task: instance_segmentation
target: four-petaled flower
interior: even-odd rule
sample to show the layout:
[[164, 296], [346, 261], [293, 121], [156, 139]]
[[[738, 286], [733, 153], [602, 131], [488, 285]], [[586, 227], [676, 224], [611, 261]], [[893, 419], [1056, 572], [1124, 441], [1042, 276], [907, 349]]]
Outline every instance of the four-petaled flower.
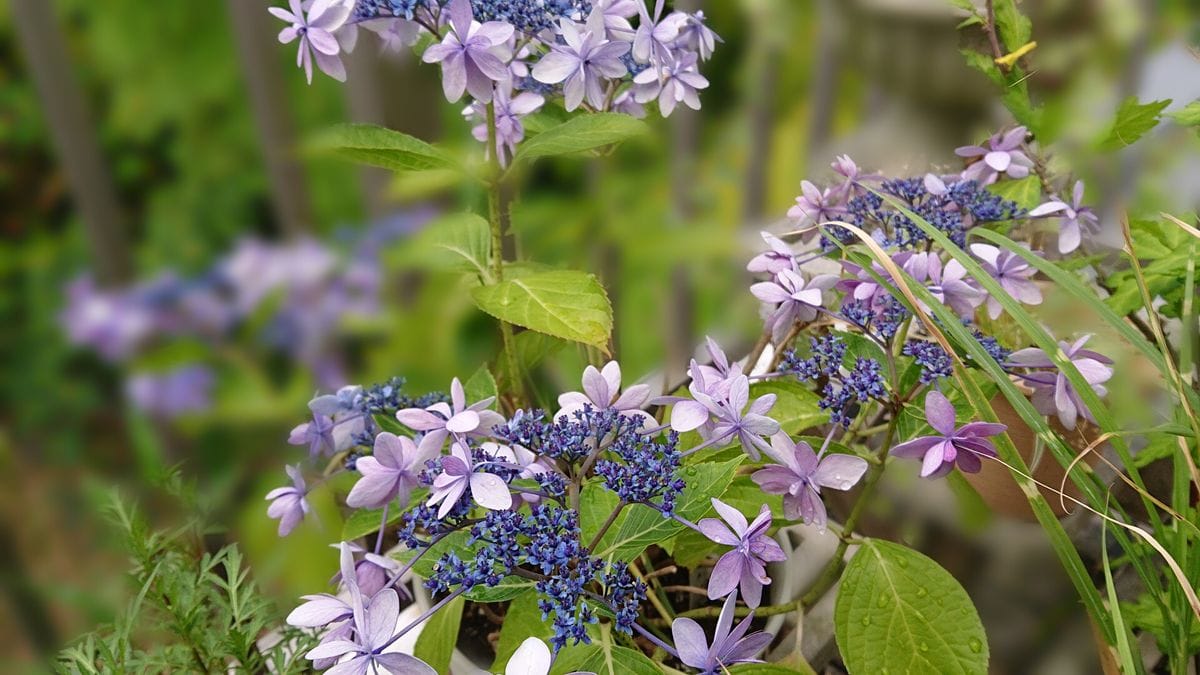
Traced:
[[363, 475], [352, 489], [346, 499], [347, 505], [356, 508], [380, 508], [397, 497], [401, 505], [406, 506], [412, 489], [419, 483], [419, 473], [424, 469], [426, 461], [435, 457], [441, 451], [441, 441], [431, 434], [422, 438], [420, 444], [407, 437], [398, 436], [389, 432], [382, 432], [375, 438], [373, 455], [358, 458], [354, 467]]
[[737, 594], [729, 594], [719, 616], [712, 642], [708, 642], [701, 626], [692, 619], [684, 617], [675, 619], [672, 624], [672, 635], [680, 660], [686, 665], [700, 670], [703, 675], [715, 675], [726, 671], [728, 667], [738, 663], [762, 662], [756, 656], [772, 642], [774, 635], [761, 631], [746, 635], [753, 619], [753, 611], [733, 628], [734, 612]]
[[300, 523], [310, 510], [306, 497], [307, 493], [307, 487], [299, 466], [290, 466], [285, 466], [285, 470], [292, 481], [292, 486], [277, 487], [266, 494], [265, 499], [271, 502], [267, 511], [269, 517], [279, 519], [278, 536], [286, 536]]
[[770, 393], [759, 397], [751, 403], [749, 399], [749, 379], [744, 375], [738, 374], [709, 387], [695, 379], [688, 389], [694, 399], [670, 399], [675, 401], [670, 423], [673, 430], [683, 433], [697, 429], [708, 442], [716, 443], [736, 436], [743, 448], [751, 458], [757, 461], [760, 457], [759, 450], [769, 447], [763, 437], [772, 435], [780, 431], [779, 423], [766, 416], [776, 401], [776, 394]]
[[626, 415], [640, 417], [649, 425], [655, 422], [653, 417], [641, 409], [650, 396], [650, 386], [645, 384], [634, 384], [621, 393], [621, 366], [615, 361], [609, 361], [600, 371], [590, 365], [586, 368], [582, 377], [583, 392], [567, 392], [560, 395], [557, 400], [561, 408], [555, 416], [556, 419], [569, 418], [572, 414], [589, 406], [599, 410], [612, 408]]
[[[1034, 369], [1036, 371], [1019, 376], [1034, 388], [1032, 403], [1037, 410], [1044, 415], [1056, 415], [1064, 428], [1070, 430], [1075, 428], [1079, 415], [1094, 423], [1092, 414], [1066, 376], [1050, 359], [1042, 349], [1029, 348], [1013, 352], [1009, 358], [1009, 365]], [[1103, 384], [1112, 377], [1113, 371], [1109, 366], [1113, 363], [1111, 359], [1094, 351], [1083, 348], [1091, 336], [1085, 335], [1074, 342], [1060, 341], [1059, 346], [1065, 357], [1073, 363], [1085, 380], [1099, 397], [1105, 396], [1107, 392]]]
[[452, 0], [446, 6], [450, 29], [441, 43], [430, 46], [421, 57], [425, 63], [442, 63], [443, 87], [446, 98], [452, 102], [459, 101], [465, 89], [474, 99], [486, 103], [491, 101], [494, 83], [504, 81], [510, 76], [505, 61], [510, 56], [504, 53], [515, 28], [507, 22], [492, 21], [481, 24], [474, 19], [469, 0]]
[[755, 472], [751, 477], [767, 494], [783, 494], [784, 515], [791, 520], [802, 520], [824, 532], [827, 522], [826, 510], [820, 496], [821, 487], [844, 491], [849, 489], [859, 481], [869, 467], [865, 459], [845, 454], [817, 455], [806, 441], [793, 442], [785, 433], [774, 435], [768, 455], [779, 465], [769, 465]]
[[[788, 210], [787, 217], [794, 220], [797, 227], [803, 227], [814, 224], [820, 224], [830, 221], [840, 220], [844, 212], [844, 208], [839, 203], [845, 191], [828, 188], [821, 190], [809, 181], [805, 180], [801, 184], [802, 194], [795, 199], [796, 204]], [[802, 239], [809, 240], [819, 231], [815, 228], [811, 228], [802, 233]]]
[[455, 442], [452, 446], [450, 455], [442, 458], [442, 472], [433, 480], [428, 505], [441, 504], [438, 511], [438, 518], [444, 518], [456, 505], [469, 488], [473, 502], [489, 510], [503, 510], [512, 507], [512, 495], [505, 481], [498, 475], [481, 470], [484, 463], [476, 463], [471, 459], [470, 450], [462, 443]]
[[765, 327], [770, 331], [775, 342], [780, 343], [797, 321], [809, 322], [816, 318], [819, 309], [823, 304], [823, 293], [834, 287], [838, 282], [838, 277], [831, 275], [817, 275], [807, 282], [800, 273], [789, 269], [784, 269], [777, 273], [773, 281], [756, 283], [751, 286], [751, 292], [760, 300], [767, 304], [776, 305], [765, 322]]
[[1032, 217], [1037, 217], [1058, 214], [1061, 221], [1058, 243], [1059, 251], [1064, 254], [1075, 250], [1080, 245], [1083, 233], [1093, 234], [1099, 229], [1099, 220], [1097, 214], [1090, 208], [1082, 205], [1084, 193], [1084, 184], [1082, 180], [1075, 182], [1072, 195], [1072, 201], [1068, 203], [1060, 199], [1054, 199], [1031, 210], [1028, 215]]
[[920, 437], [893, 447], [889, 454], [896, 456], [922, 460], [921, 477], [940, 477], [949, 473], [956, 464], [961, 471], [968, 473], [979, 472], [982, 463], [978, 455], [996, 456], [996, 451], [988, 437], [997, 435], [1005, 431], [1007, 427], [999, 423], [972, 422], [957, 428], [954, 407], [941, 392], [934, 390], [928, 393], [925, 400], [926, 421], [941, 435]]
[[1028, 176], [1034, 163], [1024, 151], [1023, 147], [1027, 131], [1025, 127], [1019, 126], [1006, 133], [998, 133], [990, 137], [986, 145], [961, 146], [954, 151], [958, 156], [966, 158], [982, 158], [970, 164], [962, 174], [963, 180], [974, 180], [985, 185], [993, 183], [1003, 174], [1013, 179], [1019, 179]]
[[722, 555], [713, 569], [708, 586], [708, 598], [714, 599], [726, 596], [739, 588], [742, 596], [747, 605], [753, 608], [760, 605], [763, 585], [772, 582], [766, 573], [765, 563], [784, 561], [786, 556], [779, 544], [766, 533], [771, 523], [770, 508], [764, 504], [754, 521], [749, 523], [740, 511], [713, 497], [711, 503], [722, 519], [706, 518], [696, 523], [699, 531], [714, 542], [735, 548]]
[[568, 19], [560, 20], [560, 34], [566, 44], [554, 44], [550, 51], [531, 69], [534, 80], [547, 84], [563, 83], [564, 103], [567, 111], [574, 111], [586, 97], [590, 106], [597, 109], [603, 108], [605, 103], [604, 80], [622, 77], [628, 70], [620, 58], [631, 49], [628, 42], [606, 40], [602, 12], [594, 10], [584, 30]]
[[[1036, 282], [1031, 279], [1037, 271], [1020, 256], [1015, 253], [985, 244], [975, 243], [970, 246], [971, 253], [981, 261], [981, 265], [1000, 285], [1009, 295], [1021, 302], [1032, 305], [1036, 305], [1042, 303], [1042, 294]], [[999, 317], [1003, 309], [998, 299], [990, 295], [986, 300], [989, 318], [994, 319]]]
[[664, 117], [669, 117], [679, 102], [694, 110], [699, 110], [701, 105], [698, 91], [709, 87], [709, 81], [698, 71], [696, 54], [688, 53], [655, 66], [648, 67], [637, 74], [633, 79], [635, 100], [643, 104], [657, 99], [660, 112]]
[[348, 0], [315, 0], [306, 13], [300, 0], [289, 0], [289, 10], [272, 6], [268, 12], [291, 25], [281, 30], [278, 36], [279, 41], [284, 44], [300, 39], [296, 65], [304, 69], [308, 83], [312, 83], [312, 64], [314, 60], [322, 72], [339, 81], [345, 81], [346, 77], [344, 66], [338, 56], [341, 47], [334, 33], [348, 20], [354, 4]]
[[413, 429], [433, 436], [439, 446], [449, 434], [460, 436], [489, 432], [494, 426], [504, 423], [504, 418], [498, 413], [487, 409], [494, 400], [493, 396], [470, 405], [466, 404], [464, 389], [459, 379], [454, 377], [451, 386], [451, 403], [439, 402], [425, 408], [410, 408], [401, 410], [396, 413], [397, 420]]

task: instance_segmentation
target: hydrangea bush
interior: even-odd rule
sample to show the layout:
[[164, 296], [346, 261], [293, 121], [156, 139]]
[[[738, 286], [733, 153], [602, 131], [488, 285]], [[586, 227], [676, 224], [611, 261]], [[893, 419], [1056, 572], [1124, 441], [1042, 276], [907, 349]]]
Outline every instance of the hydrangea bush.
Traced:
[[[1149, 535], [1107, 504], [1101, 482], [1077, 456], [1070, 430], [1103, 433], [1140, 487], [1137, 466], [1104, 403], [1115, 362], [1089, 345], [1089, 335], [1053, 336], [1029, 313], [1050, 280], [1104, 310], [1106, 305], [1071, 271], [1086, 264], [1099, 223], [1080, 181], [1050, 173], [1044, 150], [1024, 125], [956, 150], [961, 166], [898, 178], [865, 172], [849, 156], [836, 158], [829, 181], [805, 182], [785, 221], [746, 266], [759, 279], [747, 289], [762, 305], [762, 337], [741, 359], [708, 339], [679, 389], [659, 395], [643, 383], [627, 384], [615, 360], [586, 367], [578, 391], [559, 393], [556, 408], [533, 407], [528, 375], [545, 340], [572, 340], [606, 352], [613, 318], [603, 288], [587, 273], [537, 268], [503, 258], [504, 197], [519, 187], [521, 165], [552, 155], [602, 150], [639, 132], [646, 104], [669, 116], [679, 102], [696, 109], [706, 82], [696, 68], [720, 42], [701, 16], [636, 2], [297, 1], [272, 13], [287, 23], [279, 40], [299, 43], [298, 64], [344, 79], [339, 53], [354, 48], [360, 27], [378, 34], [387, 48], [414, 46], [424, 62], [438, 65], [448, 101], [469, 100], [465, 112], [490, 161], [484, 170], [414, 138], [372, 127], [343, 127], [326, 138], [326, 147], [348, 158], [401, 171], [448, 170], [488, 189], [488, 218], [457, 214], [431, 227], [431, 249], [472, 279], [475, 305], [498, 321], [502, 348], [494, 361], [440, 393], [408, 394], [400, 380], [318, 396], [288, 442], [308, 448], [309, 459], [288, 468], [289, 483], [266, 496], [283, 536], [306, 517], [308, 492], [344, 473], [352, 475], [336, 593], [306, 596], [287, 623], [312, 631], [321, 643], [306, 654], [316, 668], [335, 672], [447, 672], [466, 606], [487, 605], [498, 630], [491, 670], [515, 673], [724, 671], [771, 658], [776, 639], [759, 617], [804, 611], [835, 591], [835, 631], [843, 661], [852, 674], [891, 670], [987, 672], [988, 644], [970, 598], [948, 572], [910, 548], [858, 534], [859, 520], [889, 466], [933, 481], [996, 461], [1011, 470], [1107, 641], [1125, 638], [1119, 613], [1105, 606], [1082, 561], [1026, 466], [1033, 449], [1016, 447], [991, 404], [1003, 398], [1057, 460], [1072, 467], [1082, 506], [1116, 524], [1113, 534], [1152, 593], [1191, 587], [1164, 581], [1158, 556], [1130, 534]], [[795, 560], [780, 543], [783, 529], [838, 541], [818, 577], [793, 598], [777, 592], [772, 578]], [[569, 115], [527, 137], [521, 118], [552, 103]], [[851, 491], [851, 506], [832, 515], [824, 500], [834, 491]], [[1124, 337], [1134, 329], [1108, 310]]]

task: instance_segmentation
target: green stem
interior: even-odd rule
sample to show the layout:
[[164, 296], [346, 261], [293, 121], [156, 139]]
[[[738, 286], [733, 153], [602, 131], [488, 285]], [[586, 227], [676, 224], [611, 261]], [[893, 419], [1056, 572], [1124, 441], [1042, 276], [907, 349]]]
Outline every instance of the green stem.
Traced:
[[595, 534], [587, 546], [589, 551], [594, 551], [604, 535], [613, 524], [627, 503], [621, 500], [613, 511]]
[[[789, 613], [801, 609], [801, 600], [795, 600], [785, 604], [761, 606], [754, 610], [744, 606], [736, 606], [735, 611], [735, 616], [742, 617], [749, 615], [752, 610], [756, 617], [763, 617]], [[719, 616], [722, 608], [712, 605], [678, 613], [676, 617], [695, 618], [714, 618]]]
[[[497, 135], [494, 103], [488, 103], [487, 108], [488, 152], [490, 157], [491, 173], [488, 189], [489, 222], [491, 235], [491, 251], [492, 283], [500, 284], [504, 278], [503, 222], [501, 212], [503, 199], [502, 192], [503, 172], [499, 163], [499, 154], [497, 150]], [[502, 356], [507, 369], [507, 387], [515, 408], [519, 407], [524, 397], [522, 391], [522, 382], [516, 356], [512, 326], [508, 322], [498, 319], [502, 340]]]
[[810, 607], [822, 598], [827, 591], [835, 584], [845, 565], [844, 557], [854, 531], [877, 484], [884, 471], [886, 455], [891, 448], [896, 429], [896, 421], [899, 417], [899, 410], [893, 409], [891, 419], [888, 425], [883, 442], [877, 452], [876, 461], [872, 462], [865, 479], [864, 486], [843, 526], [841, 538], [835, 552], [811, 588], [803, 597], [801, 601], [804, 607]]

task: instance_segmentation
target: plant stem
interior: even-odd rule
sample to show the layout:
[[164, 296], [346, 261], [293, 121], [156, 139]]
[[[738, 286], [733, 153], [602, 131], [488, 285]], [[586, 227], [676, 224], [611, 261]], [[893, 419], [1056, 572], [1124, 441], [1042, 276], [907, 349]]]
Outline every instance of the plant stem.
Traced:
[[612, 512], [593, 537], [587, 546], [589, 551], [593, 551], [609, 528], [610, 528], [626, 505], [625, 501], [620, 501], [617, 506]]
[[849, 545], [851, 537], [880, 478], [884, 472], [886, 456], [891, 447], [895, 434], [899, 410], [893, 409], [892, 418], [888, 425], [883, 442], [877, 452], [877, 461], [872, 463], [865, 478], [864, 486], [843, 526], [841, 538], [834, 554], [814, 584], [801, 600], [804, 607], [810, 607], [823, 597], [837, 580], [844, 567], [844, 556]]
[[[503, 222], [501, 211], [503, 198], [502, 191], [503, 172], [500, 166], [497, 148], [497, 138], [495, 106], [492, 102], [487, 104], [487, 121], [488, 143], [487, 149], [490, 159], [492, 177], [488, 184], [489, 221], [491, 236], [491, 263], [493, 279], [492, 283], [501, 284], [504, 275]], [[508, 322], [498, 319], [502, 340], [502, 354], [507, 372], [507, 387], [514, 403], [513, 407], [519, 407], [524, 397], [521, 391], [522, 383], [515, 351], [512, 327]]]

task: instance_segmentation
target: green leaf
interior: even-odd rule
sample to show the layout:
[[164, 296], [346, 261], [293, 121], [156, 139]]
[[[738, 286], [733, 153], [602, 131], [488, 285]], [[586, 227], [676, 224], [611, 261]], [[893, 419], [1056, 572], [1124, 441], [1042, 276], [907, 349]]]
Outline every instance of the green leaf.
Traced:
[[413, 655], [426, 663], [437, 672], [449, 672], [450, 663], [457, 641], [459, 630], [462, 623], [462, 613], [465, 602], [464, 598], [460, 595], [436, 612], [426, 621], [414, 646]]
[[1031, 175], [1017, 180], [1002, 180], [988, 187], [989, 191], [1003, 198], [1015, 202], [1018, 206], [1028, 210], [1040, 205], [1042, 192], [1039, 178], [1035, 175]]
[[399, 251], [399, 255], [388, 261], [425, 269], [444, 269], [474, 274], [486, 280], [491, 277], [488, 266], [491, 250], [490, 231], [488, 222], [480, 216], [467, 212], [444, 215], [430, 223]]
[[640, 652], [627, 648], [613, 645], [608, 641], [602, 641], [597, 644], [569, 646], [561, 650], [552, 667], [551, 675], [557, 675], [576, 672], [590, 672], [599, 675], [662, 675], [663, 671], [652, 661]]
[[1181, 109], [1167, 114], [1178, 125], [1187, 127], [1194, 126], [1200, 126], [1200, 99], [1189, 103]]
[[987, 673], [988, 645], [981, 621], [968, 595], [954, 577], [928, 557], [901, 545], [874, 539], [866, 539], [845, 570], [835, 603], [835, 637], [848, 671], [853, 675], [887, 672]]
[[472, 289], [472, 295], [477, 305], [484, 311], [501, 320], [556, 337], [605, 348], [612, 329], [612, 309], [604, 289], [593, 275], [575, 271], [547, 271], [533, 273], [499, 283]]
[[1116, 150], [1131, 145], [1156, 126], [1159, 122], [1162, 111], [1171, 103], [1170, 98], [1141, 104], [1135, 96], [1130, 96], [1121, 103], [1117, 111], [1116, 117], [1107, 135], [1099, 144], [1099, 149], [1106, 151]]
[[468, 402], [475, 402], [483, 400], [487, 398], [494, 398], [498, 396], [498, 392], [496, 382], [492, 375], [486, 366], [481, 366], [467, 381], [464, 385], [464, 392]]
[[538, 607], [538, 597], [533, 594], [526, 594], [514, 599], [507, 608], [496, 646], [496, 656], [491, 668], [491, 672], [503, 672], [512, 655], [526, 638], [534, 637], [548, 641], [553, 634], [550, 624], [543, 620], [541, 611]]
[[751, 397], [755, 398], [768, 394], [776, 394], [777, 400], [767, 415], [779, 422], [785, 432], [794, 435], [819, 424], [827, 422], [829, 418], [828, 412], [821, 410], [819, 406], [820, 397], [799, 382], [789, 377], [758, 382], [751, 385]]
[[[674, 519], [664, 517], [660, 512], [645, 505], [634, 504], [627, 507], [596, 548], [595, 556], [611, 560], [629, 560], [651, 545], [660, 543], [680, 532], [684, 526]], [[676, 514], [693, 522], [706, 515], [711, 509], [711, 498], [722, 494], [730, 483], [743, 460], [745, 455], [723, 462], [706, 462], [682, 467], [679, 472], [686, 486], [676, 501]]]
[[[352, 541], [376, 532], [380, 529], [383, 515], [382, 509], [359, 509], [352, 512], [344, 522], [340, 541]], [[393, 506], [389, 508], [387, 521], [389, 525], [398, 521], [405, 510]]]
[[1032, 25], [1030, 19], [1020, 13], [1016, 6], [1015, 0], [997, 0], [994, 4], [994, 11], [997, 30], [1006, 50], [1010, 53], [1029, 42], [1032, 36]]
[[378, 126], [363, 124], [340, 124], [324, 132], [312, 141], [311, 146], [314, 150], [326, 152], [362, 164], [398, 171], [422, 171], [432, 169], [459, 169], [458, 164], [451, 157], [441, 150], [412, 136]]
[[646, 124], [628, 115], [616, 113], [596, 113], [577, 116], [562, 124], [550, 128], [527, 140], [518, 147], [515, 161], [528, 161], [536, 158], [582, 152], [617, 143], [646, 132]]
[[817, 675], [810, 665], [803, 662], [799, 665], [787, 666], [768, 663], [746, 664], [738, 664], [727, 670], [732, 675]]

